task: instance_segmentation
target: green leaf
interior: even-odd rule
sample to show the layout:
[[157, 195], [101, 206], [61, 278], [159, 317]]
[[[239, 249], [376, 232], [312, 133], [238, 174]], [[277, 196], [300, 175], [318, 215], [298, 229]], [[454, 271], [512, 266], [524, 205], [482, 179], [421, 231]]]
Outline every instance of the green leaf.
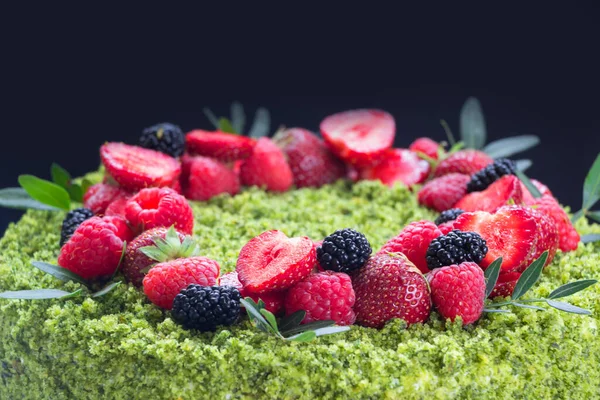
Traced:
[[291, 341], [304, 342], [309, 342], [315, 339], [317, 334], [313, 331], [306, 331], [296, 335], [289, 337], [285, 339]]
[[598, 281], [593, 279], [589, 279], [585, 280], [582, 280], [571, 282], [561, 286], [550, 293], [549, 298], [554, 299], [569, 296], [573, 294], [583, 290], [590, 286], [594, 285]]
[[224, 132], [230, 133], [234, 133], [234, 134], [238, 133], [233, 127], [230, 121], [226, 118], [220, 118], [219, 121], [218, 129]]
[[484, 146], [487, 136], [485, 121], [481, 106], [478, 100], [473, 97], [469, 97], [464, 104], [461, 110], [460, 119], [460, 129], [461, 139], [467, 148], [480, 149]]
[[547, 311], [544, 308], [537, 306], [525, 304], [514, 302], [512, 302], [511, 305], [523, 308], [539, 310], [543, 311]]
[[298, 310], [292, 314], [281, 319], [279, 325], [281, 333], [282, 332], [298, 327], [306, 315], [306, 311], [302, 310]]
[[34, 199], [44, 204], [54, 207], [66, 210], [70, 210], [70, 199], [69, 195], [65, 189], [53, 183], [36, 177], [32, 175], [20, 175], [18, 179], [19, 183], [28, 194]]
[[324, 321], [315, 321], [307, 324], [303, 324], [295, 328], [286, 331], [281, 333], [282, 335], [287, 336], [294, 335], [308, 330], [312, 330], [319, 329], [331, 326], [335, 324], [335, 322], [331, 320], [326, 320]]
[[8, 188], [0, 189], [0, 206], [8, 208], [19, 209], [31, 209], [51, 211], [60, 211], [60, 209], [55, 207], [50, 206], [33, 199], [24, 189], [19, 187], [20, 188]]
[[260, 312], [258, 307], [254, 301], [248, 297], [240, 300], [241, 304], [243, 305], [246, 310], [249, 317], [254, 323], [258, 328], [267, 333], [272, 332], [279, 336], [277, 331], [276, 333], [272, 327], [263, 316]]
[[501, 256], [491, 263], [485, 271], [484, 275], [486, 280], [486, 299], [491, 294], [495, 286], [496, 285], [503, 259]]
[[597, 242], [595, 241], [600, 241], [600, 234], [589, 234], [581, 236], [580, 241], [585, 244], [590, 243]]
[[85, 280], [81, 277], [73, 272], [65, 268], [51, 264], [43, 262], [36, 261], [32, 261], [31, 264], [42, 271], [47, 273], [64, 282], [73, 281], [85, 285], [87, 284]]
[[520, 159], [515, 161], [516, 167], [517, 170], [523, 172], [525, 171], [532, 166], [532, 161], [528, 159]]
[[541, 143], [539, 137], [532, 135], [521, 135], [500, 139], [492, 142], [486, 145], [483, 150], [486, 153], [491, 157], [495, 159], [505, 157], [509, 157], [513, 155], [527, 150]]
[[546, 299], [547, 304], [556, 309], [567, 312], [572, 313], [584, 315], [591, 315], [591, 311], [566, 303], [548, 299], [547, 301]]
[[37, 289], [33, 290], [9, 291], [0, 293], [0, 298], [11, 299], [25, 299], [32, 300], [53, 299], [71, 297], [73, 297], [81, 293], [80, 289], [74, 292], [67, 292], [62, 290], [54, 289]]
[[61, 187], [66, 188], [70, 185], [71, 177], [70, 173], [56, 163], [51, 164], [51, 171], [52, 181]]
[[250, 130], [247, 136], [254, 138], [260, 138], [268, 135], [270, 130], [270, 115], [267, 109], [263, 108], [259, 108], [256, 112], [254, 120]]
[[85, 178], [84, 178], [80, 186], [83, 193], [84, 195], [87, 191], [93, 184], [89, 179]]
[[465, 144], [461, 141], [460, 141], [451, 146], [451, 147], [448, 152], [450, 154], [458, 151], [464, 148]]
[[531, 194], [534, 198], [539, 198], [542, 196], [540, 192], [537, 188], [522, 171], [518, 170], [517, 169], [516, 174], [516, 175], [527, 188]]
[[79, 202], [83, 202], [83, 197], [84, 193], [81, 187], [77, 184], [72, 184], [66, 188], [67, 191], [72, 201]]
[[244, 130], [245, 124], [245, 113], [242, 104], [236, 101], [231, 104], [231, 123], [234, 130], [238, 133], [242, 134]]
[[320, 336], [329, 335], [338, 333], [345, 332], [351, 329], [351, 327], [349, 326], [329, 326], [331, 327], [327, 327], [314, 330], [315, 333], [317, 337]]
[[279, 332], [276, 319], [274, 315], [269, 311], [263, 308], [259, 310], [261, 311], [260, 312], [267, 321], [271, 326], [275, 332]]
[[576, 221], [580, 220], [579, 219], [585, 215], [589, 215], [589, 213], [586, 214], [584, 210], [582, 209], [578, 211], [571, 217], [571, 221], [573, 224], [577, 222]]
[[587, 217], [598, 222], [600, 222], [600, 211], [588, 211], [586, 214]]
[[112, 291], [122, 283], [121, 281], [117, 281], [110, 284], [106, 286], [100, 290], [92, 294], [91, 297], [100, 297], [105, 295]]
[[456, 145], [456, 141], [448, 124], [446, 121], [442, 119], [440, 122], [446, 134], [448, 139], [448, 143], [450, 144], [451, 148], [451, 149]]
[[204, 113], [207, 117], [215, 129], [219, 129], [219, 121], [217, 117], [215, 115], [209, 108], [206, 107], [202, 109]]
[[513, 291], [512, 299], [516, 300], [523, 296], [539, 279], [541, 275], [543, 268], [548, 256], [548, 251], [545, 251], [539, 258], [532, 262], [530, 266], [523, 272], [521, 276], [518, 280]]
[[492, 309], [484, 308], [483, 312], [492, 313], [511, 313], [511, 311], [510, 310], [502, 309]]
[[127, 247], [127, 241], [123, 241], [123, 245], [122, 250], [119, 261], [115, 270], [111, 276], [110, 280], [112, 280], [114, 278], [121, 267], [123, 262], [125, 258]]
[[600, 198], [600, 152], [596, 158], [586, 177], [584, 182], [583, 193], [583, 204], [582, 209], [589, 210]]
[[152, 260], [159, 262], [161, 262], [165, 261], [165, 253], [155, 246], [145, 246], [138, 249], [139, 251]]

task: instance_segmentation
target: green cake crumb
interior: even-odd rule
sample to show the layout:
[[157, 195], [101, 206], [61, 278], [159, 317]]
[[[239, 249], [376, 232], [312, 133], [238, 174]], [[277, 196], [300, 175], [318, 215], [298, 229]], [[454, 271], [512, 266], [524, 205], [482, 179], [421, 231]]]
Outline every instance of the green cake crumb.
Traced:
[[[322, 337], [311, 343], [283, 342], [254, 329], [246, 319], [239, 325], [212, 333], [189, 332], [174, 323], [166, 313], [148, 302], [142, 292], [125, 283], [104, 297], [33, 301], [0, 300], [0, 399], [78, 399], [323, 398], [422, 399], [477, 398], [497, 399], [600, 398], [600, 342], [597, 335], [600, 318], [600, 284], [568, 298], [571, 303], [592, 311], [592, 316], [573, 315], [552, 309], [543, 312], [516, 308], [512, 314], [487, 314], [474, 325], [464, 328], [458, 323], [445, 322], [433, 312], [428, 323], [407, 328], [401, 320], [391, 321], [382, 331], [355, 326], [347, 333]], [[250, 239], [266, 230], [280, 229], [289, 236], [308, 236], [317, 241], [339, 228], [350, 227], [365, 233], [375, 250], [412, 220], [433, 219], [435, 214], [417, 206], [414, 194], [399, 185], [390, 189], [376, 182], [363, 182], [353, 185], [340, 182], [320, 189], [303, 189], [275, 195], [251, 188], [234, 197], [223, 196], [204, 203], [194, 203], [195, 232], [202, 254], [218, 261], [224, 273], [234, 269], [239, 249]], [[28, 265], [34, 260], [56, 263], [62, 214], [29, 210], [19, 222], [11, 225], [0, 242], [0, 290], [55, 288], [72, 291], [80, 287], [74, 283], [64, 283]], [[560, 253], [528, 296], [547, 296], [553, 289], [572, 280], [600, 278], [600, 244], [580, 244], [577, 251], [567, 254]], [[576, 224], [580, 233], [600, 233], [600, 227], [581, 220]]]

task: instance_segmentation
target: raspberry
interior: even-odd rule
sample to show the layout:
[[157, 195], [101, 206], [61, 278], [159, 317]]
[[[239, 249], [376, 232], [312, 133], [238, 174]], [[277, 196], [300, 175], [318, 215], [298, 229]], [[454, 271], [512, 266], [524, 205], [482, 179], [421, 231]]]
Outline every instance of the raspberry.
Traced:
[[444, 211], [436, 218], [435, 223], [438, 226], [444, 223], [455, 220], [459, 215], [465, 212], [464, 210], [458, 208], [455, 208], [447, 210]]
[[469, 193], [475, 191], [483, 191], [491, 184], [503, 176], [508, 175], [514, 175], [516, 170], [516, 164], [512, 160], [504, 158], [495, 160], [495, 162], [487, 166], [473, 175], [467, 185], [467, 190]]
[[437, 268], [454, 264], [459, 264], [466, 261], [478, 263], [485, 257], [488, 251], [485, 240], [478, 234], [474, 232], [465, 232], [458, 230], [453, 230], [447, 234], [439, 237], [432, 241], [427, 249], [426, 254], [427, 265], [430, 270]]
[[360, 268], [366, 263], [372, 251], [370, 244], [363, 234], [352, 229], [346, 228], [347, 229], [337, 230], [333, 233], [325, 238], [322, 244], [317, 249], [317, 259], [319, 263], [324, 269], [347, 273]]
[[128, 201], [125, 210], [126, 217], [131, 226], [140, 231], [162, 226], [167, 227], [174, 225], [177, 230], [186, 234], [191, 234], [193, 230], [193, 226], [194, 222], [192, 210], [185, 198], [169, 188], [150, 188], [142, 190]]
[[489, 164], [493, 163], [494, 160], [482, 151], [469, 149], [465, 150], [462, 150], [452, 154], [437, 165], [434, 176], [439, 177], [451, 173], [459, 173], [468, 175], [472, 175], [485, 167]]
[[66, 242], [73, 234], [79, 225], [84, 221], [94, 216], [93, 211], [87, 208], [78, 208], [68, 212], [62, 224], [61, 231], [61, 236], [59, 244], [61, 248]]
[[440, 148], [440, 144], [427, 137], [418, 138], [410, 144], [409, 149], [414, 152], [418, 152], [422, 153], [431, 158], [437, 160], [438, 158], [438, 149]]
[[418, 198], [419, 204], [432, 208], [440, 212], [451, 208], [467, 193], [466, 186], [470, 179], [468, 175], [456, 173], [452, 173], [436, 178], [426, 183], [418, 192]]
[[434, 270], [428, 274], [428, 279], [431, 290], [431, 295], [433, 303], [438, 311], [444, 318], [448, 318], [454, 321], [456, 317], [461, 317], [463, 325], [471, 324], [479, 319], [483, 311], [484, 305], [486, 284], [483, 271], [478, 265], [472, 262], [465, 262], [458, 265], [445, 266]]
[[224, 325], [226, 326], [231, 325], [238, 320], [240, 312], [240, 293], [236, 288], [227, 286], [216, 286], [208, 287], [195, 284], [190, 284], [187, 288], [183, 289], [175, 298], [173, 302], [172, 315], [175, 321], [187, 329], [195, 329], [201, 331], [215, 331], [217, 326]]
[[426, 252], [432, 240], [443, 234], [435, 224], [430, 221], [422, 220], [424, 221], [412, 222], [407, 226], [395, 237], [389, 240], [381, 249], [377, 254], [383, 254], [388, 252], [393, 253], [403, 253], [421, 272], [425, 273], [429, 271], [426, 260]]

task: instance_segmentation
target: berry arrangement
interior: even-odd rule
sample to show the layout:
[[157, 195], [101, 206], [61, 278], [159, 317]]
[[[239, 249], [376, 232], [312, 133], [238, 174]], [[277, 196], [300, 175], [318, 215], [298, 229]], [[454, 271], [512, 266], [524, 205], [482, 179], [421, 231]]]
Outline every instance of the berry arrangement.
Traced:
[[[395, 136], [395, 121], [389, 113], [379, 110], [352, 110], [326, 117], [319, 126], [322, 138], [303, 128], [280, 129], [271, 139], [265, 135], [242, 136], [243, 121], [215, 120], [217, 131], [195, 130], [185, 133], [175, 124], [163, 123], [144, 129], [137, 145], [111, 142], [99, 148], [106, 176], [101, 183], [75, 182], [66, 171], [53, 166], [53, 183], [25, 175], [19, 182], [29, 197], [21, 200], [33, 208], [70, 209], [70, 201], [82, 202], [84, 206], [68, 212], [62, 225], [58, 266], [33, 262], [34, 266], [64, 280], [76, 280], [93, 291], [121, 273], [127, 282], [143, 291], [149, 301], [169, 313], [183, 328], [207, 332], [240, 322], [243, 308], [257, 328], [286, 340], [306, 341], [321, 335], [342, 332], [354, 324], [380, 329], [391, 319], [402, 318], [408, 325], [427, 322], [433, 310], [449, 320], [460, 319], [464, 325], [476, 323], [485, 312], [505, 312], [504, 306], [522, 306], [528, 302], [543, 302], [560, 310], [585, 314], [589, 311], [555, 300], [591, 286], [596, 280], [577, 281], [556, 289], [547, 299], [520, 299], [540, 277], [543, 269], [551, 263], [557, 251], [574, 251], [581, 239], [569, 217], [546, 186], [525, 176], [517, 161], [509, 159], [505, 148], [496, 159], [481, 150], [462, 146], [483, 140], [465, 132], [459, 144], [449, 135], [449, 144], [419, 137], [406, 149], [392, 148]], [[203, 256], [193, 241], [194, 217], [189, 201], [207, 201], [216, 196], [234, 196], [245, 186], [255, 186], [277, 193], [299, 188], [324, 186], [338, 180], [378, 180], [389, 186], [400, 184], [415, 192], [419, 203], [440, 213], [436, 219], [411, 222], [379, 249], [372, 249], [367, 237], [353, 228], [341, 227], [324, 238], [290, 237], [276, 229], [263, 232], [241, 247], [234, 271], [223, 273], [218, 262]], [[36, 293], [4, 292], [0, 298], [63, 298], [82, 294], [53, 290]], [[105, 295], [120, 282], [113, 282], [91, 295]], [[589, 174], [600, 173], [600, 157]], [[519, 150], [526, 148], [518, 139], [512, 146]], [[583, 213], [589, 215], [590, 203]]]

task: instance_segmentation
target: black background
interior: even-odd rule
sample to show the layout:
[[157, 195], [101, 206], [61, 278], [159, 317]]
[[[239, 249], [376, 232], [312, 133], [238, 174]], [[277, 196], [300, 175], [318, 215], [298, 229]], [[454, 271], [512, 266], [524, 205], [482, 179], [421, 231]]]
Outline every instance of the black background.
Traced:
[[[589, 1], [553, 9], [526, 8], [470, 9], [389, 10], [370, 6], [327, 10], [323, 7], [274, 10], [242, 9], [240, 5], [189, 10], [57, 10], [54, 5], [46, 9], [5, 11], [2, 95], [3, 142], [0, 160], [0, 187], [16, 186], [18, 174], [27, 173], [49, 178], [49, 166], [54, 160], [77, 176], [99, 166], [98, 147], [105, 141], [135, 142], [143, 127], [168, 120], [187, 130], [211, 127], [201, 110], [207, 105], [218, 115], [228, 115], [231, 100], [243, 102], [249, 119], [260, 105], [270, 110], [274, 126], [301, 126], [315, 131], [323, 117], [342, 110], [369, 107], [384, 109], [395, 116], [397, 127], [396, 147], [406, 147], [415, 137], [428, 136], [440, 141], [446, 138], [439, 119], [446, 119], [457, 135], [459, 110], [467, 96], [476, 96], [481, 101], [487, 121], [489, 141], [514, 134], [537, 134], [543, 143], [518, 157], [533, 159], [534, 164], [527, 174], [546, 183], [562, 203], [579, 208], [584, 176], [600, 149], [598, 34], [598, 6]], [[0, 231], [21, 212], [1, 209]]]

